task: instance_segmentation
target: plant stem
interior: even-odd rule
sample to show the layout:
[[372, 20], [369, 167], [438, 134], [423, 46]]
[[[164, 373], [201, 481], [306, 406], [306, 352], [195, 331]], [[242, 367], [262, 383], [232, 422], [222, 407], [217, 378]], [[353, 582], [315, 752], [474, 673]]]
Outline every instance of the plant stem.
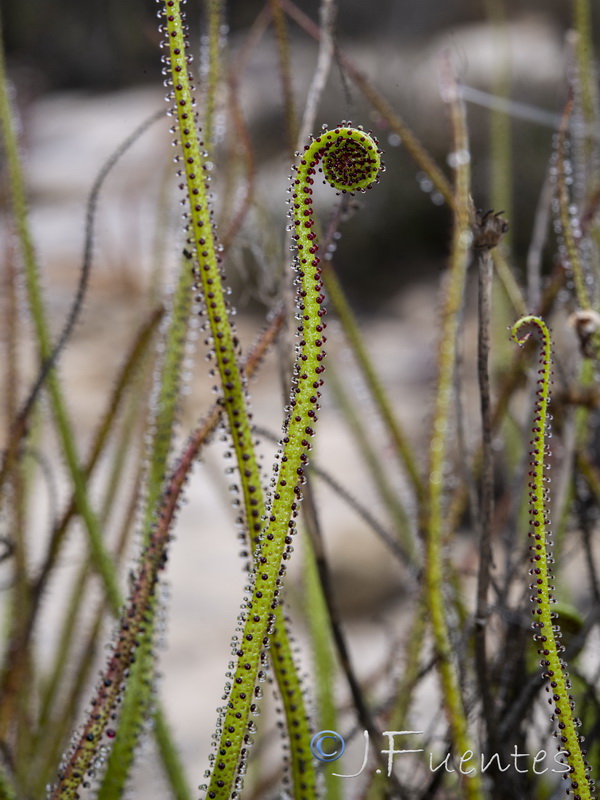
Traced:
[[[447, 442], [456, 355], [456, 338], [459, 314], [463, 297], [469, 252], [473, 237], [470, 227], [472, 214], [469, 187], [470, 171], [469, 167], [470, 155], [465, 124], [464, 111], [450, 66], [446, 64], [443, 80], [443, 99], [448, 103], [453, 127], [453, 141], [456, 164], [453, 241], [444, 302], [441, 312], [437, 387], [430, 444], [428, 494], [425, 545], [425, 584], [444, 702], [451, 730], [454, 749], [457, 753], [473, 752], [470, 742], [466, 715], [453, 654], [445, 607], [442, 544], [444, 540], [444, 472], [446, 468]], [[484, 795], [480, 777], [477, 772], [465, 778], [462, 787], [464, 796], [470, 800], [478, 800]]]
[[580, 723], [574, 714], [574, 700], [570, 693], [571, 685], [561, 654], [565, 647], [558, 642], [561, 636], [556, 613], [550, 609], [556, 601], [552, 593], [551, 580], [551, 536], [549, 528], [549, 479], [547, 475], [549, 450], [546, 440], [549, 430], [549, 412], [551, 373], [551, 340], [547, 326], [541, 318], [530, 315], [519, 319], [512, 328], [513, 339], [523, 346], [531, 334], [521, 335], [523, 327], [534, 326], [541, 339], [534, 419], [530, 444], [529, 498], [531, 568], [528, 573], [532, 576], [531, 591], [534, 639], [539, 645], [538, 653], [542, 656], [543, 677], [547, 680], [548, 703], [554, 709], [550, 719], [557, 725], [558, 750], [565, 756], [570, 769], [570, 787], [576, 800], [591, 800], [589, 776], [590, 768], [582, 753], [580, 737], [576, 730]]
[[[289, 414], [284, 427], [283, 449], [272, 480], [273, 492], [267, 515], [267, 524], [261, 536], [252, 577], [251, 596], [246, 602], [242, 615], [243, 625], [235, 652], [238, 659], [235, 673], [229, 673], [233, 683], [228, 685], [228, 702], [218, 726], [220, 742], [207, 792], [208, 799], [236, 797], [243, 783], [253, 725], [247, 726], [257, 681], [264, 681], [267, 675], [261, 667], [263, 649], [269, 642], [281, 593], [286, 560], [290, 555], [309, 452], [318, 410], [324, 358], [325, 328], [322, 287], [312, 213], [312, 190], [319, 163], [326, 179], [341, 191], [364, 190], [379, 177], [380, 161], [377, 144], [363, 131], [341, 127], [322, 134], [309, 145], [296, 169], [297, 177], [293, 182], [292, 200], [296, 246], [298, 251], [299, 319], [298, 333], [300, 337]], [[302, 785], [296, 799], [314, 797], [310, 787]], [[307, 752], [305, 769], [312, 759]]]
[[491, 251], [487, 247], [479, 254], [478, 265], [478, 375], [482, 430], [482, 451], [479, 533], [480, 538], [477, 595], [477, 604], [475, 616], [475, 654], [478, 680], [487, 732], [491, 752], [497, 752], [495, 741], [495, 713], [487, 666], [486, 639], [486, 630], [489, 619], [488, 594], [493, 555], [491, 544], [494, 499], [493, 495], [494, 475], [492, 440], [493, 435], [490, 379], [488, 366], [490, 346], [491, 300], [493, 276], [493, 263]]

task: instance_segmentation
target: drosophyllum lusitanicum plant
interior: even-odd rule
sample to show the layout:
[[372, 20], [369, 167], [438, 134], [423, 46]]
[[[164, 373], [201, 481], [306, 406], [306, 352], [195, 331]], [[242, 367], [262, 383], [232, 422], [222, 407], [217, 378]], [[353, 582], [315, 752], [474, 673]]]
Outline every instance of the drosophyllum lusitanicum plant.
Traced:
[[[554, 142], [545, 202], [554, 218], [554, 239], [537, 224], [525, 286], [517, 258], [506, 245], [506, 214], [478, 210], [471, 196], [471, 151], [462, 100], [449, 57], [441, 62], [441, 101], [449, 115], [451, 181], [374, 86], [334, 44], [335, 3], [323, 1], [320, 28], [290, 2], [267, 4], [278, 48], [286, 131], [290, 144], [302, 140], [291, 174], [288, 227], [293, 259], [261, 334], [249, 349], [238, 338], [225, 285], [229, 251], [245, 229], [254, 198], [252, 151], [238, 97], [243, 90], [243, 59], [227, 76], [224, 9], [218, 0], [207, 3], [207, 68], [195, 99], [189, 46], [179, 0], [158, 3], [164, 67], [180, 188], [185, 206], [185, 238], [176, 285], [148, 314], [122, 364], [89, 454], [82, 453], [65, 400], [69, 390], [56, 367], [78, 321], [92, 265], [95, 208], [105, 178], [152, 120], [137, 128], [100, 173], [90, 198], [80, 287], [60, 337], [52, 338], [31, 234], [11, 96], [3, 62], [0, 107], [12, 249], [6, 262], [5, 379], [8, 419], [0, 474], [7, 609], [0, 681], [0, 798], [119, 798], [126, 792], [142, 740], [154, 738], [169, 795], [184, 800], [198, 795], [209, 798], [469, 798], [592, 798], [598, 762], [598, 701], [592, 651], [600, 592], [594, 558], [600, 479], [592, 447], [598, 397], [598, 209], [600, 186], [597, 130], [597, 99], [588, 2], [574, 2], [575, 42], [570, 92]], [[375, 134], [345, 121], [308, 136], [335, 52], [344, 80], [357, 86], [382, 131], [393, 131], [452, 214], [450, 254], [428, 325], [438, 333], [434, 381], [426, 401], [429, 434], [417, 441], [402, 426], [398, 404], [378, 374], [334, 270], [329, 244], [353, 209], [347, 199], [378, 184], [384, 166]], [[190, 470], [217, 430], [226, 439], [247, 580], [238, 618], [232, 621], [232, 643], [208, 764], [184, 769], [155, 679], [162, 617], [160, 585], [170, 546]], [[337, 555], [323, 548], [318, 500], [311, 485], [326, 481], [386, 545], [412, 600], [399, 611], [392, 658], [367, 680], [359, 679], [332, 592], [329, 568]], [[249, 407], [249, 381], [286, 327], [297, 335], [289, 358], [280, 350], [288, 397], [273, 474], [260, 467], [255, 441], [270, 434], [254, 427]], [[334, 477], [318, 467], [317, 448], [321, 397], [328, 388], [346, 421], [379, 499], [368, 506], [347, 485], [343, 467]], [[86, 533], [89, 553], [76, 577], [52, 664], [36, 661], [35, 636], [47, 587], [75, 522]], [[48, 456], [70, 486], [71, 498], [51, 528], [42, 564], [28, 561], [36, 451], [47, 429], [60, 449]], [[197, 409], [201, 421], [182, 446], [174, 443], [189, 346], [199, 316], [219, 394], [214, 407]], [[290, 83], [289, 23], [319, 40], [319, 56], [300, 126]], [[477, 294], [477, 409], [465, 401], [464, 320], [469, 294]], [[108, 548], [105, 528], [125, 465], [136, 472], [117, 550]], [[328, 308], [337, 319], [358, 368], [351, 383], [341, 377], [336, 360], [326, 354]], [[25, 299], [38, 354], [39, 374], [31, 389], [23, 382], [17, 343], [23, 325], [20, 295]], [[270, 738], [257, 714], [275, 696], [284, 754], [281, 765], [260, 757]], [[220, 228], [215, 222], [208, 177], [213, 168], [241, 201]], [[220, 125], [230, 125], [243, 149], [223, 160], [213, 143], [217, 100], [227, 94]], [[112, 617], [114, 630], [92, 699], [81, 713], [105, 617]], [[92, 572], [99, 577], [105, 597], [91, 628], [77, 616]], [[317, 223], [313, 190], [321, 181], [330, 183], [341, 197], [327, 225]], [[489, 150], [495, 174], [511, 174], [500, 118]], [[304, 621], [311, 669], [301, 677], [291, 619]], [[303, 559], [302, 604], [295, 604], [285, 570], [290, 559]], [[138, 552], [127, 581], [121, 580], [120, 561], [131, 531], [139, 531]], [[578, 553], [576, 589], [584, 585], [592, 602], [579, 608], [565, 568]], [[364, 744], [361, 769], [336, 759], [354, 737]], [[247, 58], [268, 18], [263, 11], [240, 58]], [[103, 504], [99, 506], [96, 470], [102, 462], [108, 475]], [[452, 547], [457, 537], [471, 546], [468, 569]], [[549, 322], [560, 331], [561, 350], [553, 354]], [[540, 258], [545, 243], [554, 254], [545, 272]], [[506, 327], [520, 346], [507, 350]], [[286, 298], [293, 280], [295, 303]], [[362, 413], [367, 390], [371, 411]]]

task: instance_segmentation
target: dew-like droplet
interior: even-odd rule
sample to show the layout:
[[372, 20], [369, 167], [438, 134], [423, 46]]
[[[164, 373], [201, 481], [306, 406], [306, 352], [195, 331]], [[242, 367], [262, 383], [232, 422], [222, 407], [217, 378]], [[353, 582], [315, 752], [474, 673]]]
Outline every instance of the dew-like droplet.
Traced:
[[463, 149], [449, 153], [447, 157], [447, 161], [448, 165], [452, 168], [456, 168], [459, 166], [464, 166], [470, 162], [470, 152], [466, 149]]

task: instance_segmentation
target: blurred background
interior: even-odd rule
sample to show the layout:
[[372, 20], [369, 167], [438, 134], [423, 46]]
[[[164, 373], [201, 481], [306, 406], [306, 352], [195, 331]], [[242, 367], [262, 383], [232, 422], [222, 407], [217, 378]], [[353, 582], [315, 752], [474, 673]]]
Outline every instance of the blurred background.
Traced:
[[[552, 145], [552, 128], [565, 102], [570, 53], [565, 36], [572, 22], [572, 4], [557, 0], [522, 3], [515, 0], [450, 0], [442, 4], [434, 1], [382, 0], [370, 5], [356, 0], [338, 2], [336, 43], [374, 83], [447, 171], [448, 127], [440, 102], [437, 75], [440, 53], [448, 47], [454, 55], [460, 80], [480, 93], [503, 94], [516, 103], [508, 119], [511, 138], [508, 144], [515, 163], [509, 190], [512, 242], [518, 263], [522, 264], [530, 237], [532, 221]], [[86, 132], [78, 146], [87, 147], [91, 127], [102, 126], [98, 146], [126, 135], [126, 122], [116, 109], [110, 124], [104, 118], [122, 95], [131, 121], [135, 102], [140, 104], [140, 119], [154, 101], [159, 108], [161, 76], [155, 4], [151, 0], [67, 2], [58, 5], [47, 0], [31, 0], [24, 4], [3, 3], [3, 24], [10, 69], [22, 113], [24, 142], [40, 143], [46, 126], [57, 128], [59, 116], [65, 121], [65, 138], [81, 129], [77, 113], [86, 113]], [[386, 152], [386, 161], [395, 178], [384, 181], [375, 201], [345, 232], [339, 245], [341, 258], [347, 252], [359, 255], [344, 271], [344, 281], [355, 302], [366, 311], [379, 309], [398, 288], [415, 277], [435, 277], [445, 259], [448, 221], [444, 208], [436, 208], [426, 185], [394, 137], [390, 137], [353, 87], [333, 69], [319, 111], [319, 123], [349, 118], [374, 128]], [[260, 41], [241, 77], [240, 90], [260, 174], [271, 168], [279, 171], [289, 159], [285, 151], [276, 48], [270, 31]], [[475, 203], [480, 207], [491, 208], [490, 113], [479, 104], [494, 102], [483, 94], [468, 94]], [[317, 46], [295, 22], [288, 19], [295, 103], [301, 109], [315, 64]], [[230, 65], [264, 4], [253, 0], [226, 3], [225, 21], [230, 37], [226, 59]], [[205, 5], [195, 0], [187, 4], [193, 49], [200, 63]], [[389, 206], [400, 209], [392, 238], [378, 221]], [[318, 1], [299, 2], [297, 6], [318, 23]], [[108, 149], [85, 153], [85, 163], [99, 165]], [[368, 287], [360, 279], [360, 266], [367, 258], [372, 268]], [[66, 182], [73, 181], [67, 164], [61, 166]], [[59, 155], [46, 150], [44, 158], [53, 162]], [[364, 234], [365, 225], [373, 234], [367, 247]], [[32, 173], [32, 192], [42, 191]], [[252, 258], [245, 253], [244, 265], [252, 270]], [[75, 102], [67, 110], [63, 104], [70, 96]], [[89, 179], [79, 167], [72, 172]], [[47, 98], [57, 98], [54, 111]], [[415, 184], [426, 191], [414, 192]]]
[[[58, 6], [49, 0], [30, 0], [26, 4], [2, 3], [2, 12], [5, 42], [13, 69], [26, 74], [33, 93], [71, 88], [105, 90], [156, 81], [160, 71], [156, 61], [156, 50], [159, 40], [156, 23], [156, 5], [148, 0], [130, 0], [125, 8], [118, 0], [88, 0], [85, 4], [72, 0], [66, 0]], [[506, 0], [501, 4], [483, 0], [448, 0], [442, 4], [429, 0], [417, 4], [408, 0], [380, 0], [368, 6], [360, 0], [342, 0], [338, 4], [337, 34], [341, 45], [378, 43], [378, 47], [424, 48], [428, 46], [432, 37], [458, 27], [485, 22], [491, 14], [502, 9], [510, 23], [525, 18], [535, 18], [554, 27], [557, 34], [569, 27], [572, 20], [572, 4], [557, 0], [530, 0], [525, 4], [517, 0]], [[226, 4], [227, 22], [234, 37], [244, 32], [252, 23], [264, 4], [261, 0], [237, 0]], [[201, 33], [204, 5], [200, 0], [189, 0], [187, 9], [192, 35], [197, 37]], [[318, 0], [302, 0], [297, 5], [316, 22], [319, 5]], [[290, 33], [297, 41], [301, 38], [291, 29]]]

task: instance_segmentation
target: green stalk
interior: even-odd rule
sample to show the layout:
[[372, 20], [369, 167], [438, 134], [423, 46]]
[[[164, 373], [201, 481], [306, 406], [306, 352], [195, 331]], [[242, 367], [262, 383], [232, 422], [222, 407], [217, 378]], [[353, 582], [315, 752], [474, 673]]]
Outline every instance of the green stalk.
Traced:
[[182, 156], [177, 158], [185, 167], [178, 173], [185, 181], [181, 188], [186, 188], [190, 202], [188, 216], [189, 243], [194, 249], [196, 280], [205, 302], [205, 312], [213, 345], [212, 356], [223, 379], [223, 396], [221, 401], [230, 420], [234, 449], [238, 463], [246, 465], [245, 470], [250, 472], [247, 481], [242, 481], [243, 507], [248, 510], [249, 528], [255, 536], [261, 529], [259, 502], [256, 495], [261, 480], [255, 459], [247, 457], [254, 449], [249, 417], [240, 410], [245, 407], [246, 388], [244, 379], [237, 365], [239, 344], [229, 320], [229, 312], [222, 285], [224, 279], [220, 267], [221, 258], [213, 229], [207, 194], [208, 184], [204, 159], [196, 127], [195, 101], [185, 53], [187, 48], [179, 0], [167, 0], [164, 26], [170, 51], [168, 73], [175, 105], [173, 111], [177, 119]]
[[[456, 341], [459, 316], [463, 298], [469, 254], [472, 238], [470, 226], [471, 221], [469, 151], [464, 112], [453, 77], [447, 74], [443, 97], [449, 105], [453, 129], [453, 138], [456, 160], [455, 198], [454, 205], [455, 213], [451, 255], [444, 300], [439, 323], [441, 329], [438, 356], [438, 373], [429, 460], [428, 496], [425, 544], [425, 585], [443, 697], [451, 730], [454, 750], [458, 753], [472, 752], [466, 716], [456, 666], [453, 659], [451, 640], [445, 610], [446, 606], [443, 549], [445, 538], [444, 479], [445, 462], [447, 457], [447, 432], [450, 426], [456, 356]], [[475, 772], [465, 778], [462, 786], [463, 794], [469, 800], [478, 800], [484, 796], [479, 772]]]
[[[322, 287], [312, 213], [312, 189], [317, 171], [322, 169], [325, 178], [341, 191], [364, 190], [379, 177], [380, 157], [376, 142], [363, 131], [341, 127], [322, 134], [307, 147], [296, 170], [298, 176], [293, 180], [292, 195], [294, 240], [298, 251], [297, 269], [299, 289], [299, 343], [289, 415], [285, 424], [279, 466], [275, 468], [266, 527], [261, 536], [252, 577], [251, 596], [245, 603], [242, 614], [243, 625], [235, 652], [238, 659], [235, 672], [229, 673], [227, 704], [218, 722], [219, 745], [214, 755], [210, 785], [204, 787], [208, 798], [234, 798], [239, 796], [245, 772], [253, 727], [247, 724], [257, 682], [265, 681], [267, 675], [261, 667], [263, 648], [268, 644], [280, 599], [286, 560], [290, 555], [309, 452], [318, 410], [323, 370], [325, 329]], [[301, 785], [295, 792], [295, 800], [314, 797], [314, 789]], [[307, 729], [299, 732], [306, 743], [309, 734]], [[310, 765], [310, 759], [307, 752], [304, 770]]]
[[[239, 343], [229, 319], [229, 311], [224, 295], [219, 251], [213, 231], [208, 201], [204, 159], [197, 133], [191, 82], [185, 55], [186, 46], [179, 2], [167, 0], [165, 13], [169, 55], [167, 73], [173, 87], [174, 113], [177, 117], [182, 149], [184, 169], [180, 174], [185, 177], [189, 202], [189, 244], [193, 247], [197, 268], [197, 284], [205, 304], [205, 313], [213, 347], [211, 354], [215, 358], [223, 392], [221, 400], [229, 424], [240, 479], [244, 522], [247, 531], [249, 550], [255, 550], [266, 512], [252, 432], [251, 419], [246, 400], [246, 380], [238, 362]], [[309, 730], [300, 681], [293, 660], [281, 609], [274, 605], [272, 619], [265, 613], [262, 618], [263, 634], [257, 638], [251, 688], [245, 693], [244, 726], [250, 714], [258, 712], [258, 704], [250, 701], [261, 693], [258, 687], [254, 687], [262, 642], [266, 637], [267, 626], [272, 629], [273, 647], [277, 654], [274, 670], [279, 682], [285, 710], [290, 742], [294, 789], [298, 797], [305, 791], [312, 796], [315, 790], [315, 772], [307, 750]], [[238, 740], [238, 758], [242, 735], [241, 731]], [[223, 738], [228, 740], [228, 731]]]
[[561, 635], [557, 621], [558, 615], [551, 609], [556, 601], [552, 594], [551, 555], [551, 538], [549, 528], [549, 479], [546, 474], [549, 467], [546, 460], [550, 452], [546, 440], [550, 428], [548, 412], [552, 366], [550, 334], [544, 321], [540, 317], [526, 316], [518, 320], [512, 328], [513, 339], [522, 346], [532, 334], [520, 335], [525, 326], [533, 326], [539, 334], [541, 341], [536, 397], [530, 454], [529, 497], [531, 567], [529, 573], [532, 578], [531, 591], [534, 639], [539, 645], [538, 654], [542, 656], [543, 677], [550, 682], [546, 687], [549, 705], [553, 708], [551, 719], [556, 724], [559, 753], [565, 756], [565, 761], [557, 756], [557, 760], [568, 765], [570, 769], [570, 790], [576, 800], [592, 800], [592, 787], [589, 777], [590, 768], [581, 749], [581, 738], [577, 732], [580, 722], [574, 714], [575, 707], [566, 663], [560, 658], [565, 647], [559, 643]]

